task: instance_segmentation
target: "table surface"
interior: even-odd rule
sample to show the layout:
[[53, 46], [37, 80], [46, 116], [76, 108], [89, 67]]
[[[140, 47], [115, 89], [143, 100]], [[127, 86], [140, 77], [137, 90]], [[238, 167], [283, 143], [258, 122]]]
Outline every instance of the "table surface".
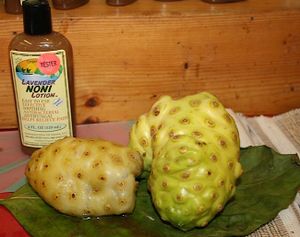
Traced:
[[[300, 108], [292, 111], [273, 117], [260, 116], [254, 117], [247, 117], [241, 114], [235, 113], [231, 110], [228, 110], [234, 118], [237, 124], [240, 135], [241, 143], [241, 147], [245, 147], [255, 145], [266, 145], [274, 149], [283, 154], [297, 153], [300, 157]], [[0, 198], [4, 198], [9, 192], [13, 192], [25, 183], [24, 169], [30, 157], [22, 153], [19, 142], [18, 131], [0, 131]], [[268, 224], [262, 227], [250, 235], [251, 237], [264, 236], [280, 236], [295, 237], [300, 236], [300, 193], [298, 193], [293, 203], [286, 209], [280, 212], [276, 218]], [[125, 145], [128, 143], [129, 135], [129, 131], [132, 125], [132, 121], [127, 121], [123, 122], [115, 122], [84, 125], [78, 126], [78, 137], [101, 138]], [[28, 236], [22, 228], [10, 214], [2, 207], [0, 207], [0, 222], [3, 223], [0, 227], [0, 236], [8, 237], [17, 236], [19, 237]]]

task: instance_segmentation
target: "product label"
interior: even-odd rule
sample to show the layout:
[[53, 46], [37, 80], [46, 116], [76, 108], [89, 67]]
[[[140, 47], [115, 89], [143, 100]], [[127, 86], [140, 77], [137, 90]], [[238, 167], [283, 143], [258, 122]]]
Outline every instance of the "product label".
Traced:
[[64, 50], [44, 52], [30, 52], [10, 51], [14, 87], [19, 124], [19, 128], [22, 144], [29, 147], [40, 148], [66, 136], [73, 136], [71, 112], [68, 81], [66, 54]]

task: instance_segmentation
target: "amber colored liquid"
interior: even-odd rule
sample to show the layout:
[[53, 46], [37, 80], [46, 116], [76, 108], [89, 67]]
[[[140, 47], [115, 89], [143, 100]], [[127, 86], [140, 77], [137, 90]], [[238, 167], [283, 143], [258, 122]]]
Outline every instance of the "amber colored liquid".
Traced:
[[125, 6], [130, 4], [136, 1], [137, 0], [106, 0], [106, 2], [108, 5], [115, 6]]
[[89, 2], [89, 0], [52, 0], [53, 6], [54, 8], [62, 10], [73, 9], [81, 6]]
[[[9, 51], [13, 50], [27, 52], [39, 52], [59, 50], [65, 50], [67, 59], [67, 70], [68, 76], [69, 90], [71, 105], [71, 111], [72, 121], [73, 135], [75, 136], [76, 132], [75, 112], [74, 91], [73, 66], [73, 56], [72, 47], [69, 41], [61, 34], [57, 32], [53, 32], [46, 35], [30, 35], [23, 33], [17, 35], [11, 42], [9, 46]], [[27, 147], [22, 144], [22, 149], [25, 153], [30, 155], [34, 151], [38, 149], [38, 148]]]
[[234, 2], [243, 1], [245, 0], [202, 0], [202, 1], [210, 3], [229, 3]]
[[183, 0], [157, 0], [155, 1], [168, 2], [181, 1]]

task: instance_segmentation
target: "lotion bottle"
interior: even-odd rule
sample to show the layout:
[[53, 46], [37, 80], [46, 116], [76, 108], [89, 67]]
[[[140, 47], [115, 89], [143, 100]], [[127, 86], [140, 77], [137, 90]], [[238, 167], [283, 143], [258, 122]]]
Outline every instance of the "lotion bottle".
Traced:
[[106, 0], [106, 2], [108, 5], [115, 6], [125, 6], [130, 4], [136, 1], [137, 0]]
[[66, 136], [75, 136], [74, 90], [72, 48], [70, 42], [61, 34], [52, 30], [51, 9], [47, 0], [25, 0], [22, 5], [23, 11], [23, 18], [24, 32], [16, 35], [9, 45], [9, 49], [12, 77], [15, 99], [20, 137], [22, 149], [25, 153], [30, 154], [35, 150], [40, 148]]
[[202, 1], [210, 3], [230, 3], [234, 2], [245, 1], [243, 0], [202, 0]]
[[64, 10], [72, 9], [77, 8], [88, 3], [90, 1], [88, 0], [52, 0], [53, 7], [57, 9]]

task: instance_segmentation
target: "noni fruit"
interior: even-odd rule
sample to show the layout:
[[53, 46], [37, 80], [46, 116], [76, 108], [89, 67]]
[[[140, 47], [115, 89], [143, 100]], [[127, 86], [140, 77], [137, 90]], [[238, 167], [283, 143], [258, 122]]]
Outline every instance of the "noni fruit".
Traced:
[[61, 212], [66, 214], [78, 216], [97, 216], [128, 213], [133, 211], [135, 204], [135, 194], [137, 186], [135, 179], [142, 171], [142, 160], [137, 152], [129, 148], [98, 139], [82, 139], [69, 137], [57, 141], [34, 152], [29, 162], [25, 173], [30, 184], [37, 193], [49, 204]]
[[198, 94], [187, 96], [177, 101], [168, 96], [161, 97], [151, 108], [150, 112], [141, 116], [133, 126], [130, 135], [130, 146], [138, 151], [144, 159], [144, 168], [150, 171], [148, 185], [154, 205], [162, 219], [183, 230], [188, 230], [194, 227], [205, 227], [216, 214], [222, 210], [230, 198], [234, 195], [237, 178], [243, 173], [239, 160], [240, 144], [238, 131], [234, 120], [216, 97], [209, 93], [203, 92]]

